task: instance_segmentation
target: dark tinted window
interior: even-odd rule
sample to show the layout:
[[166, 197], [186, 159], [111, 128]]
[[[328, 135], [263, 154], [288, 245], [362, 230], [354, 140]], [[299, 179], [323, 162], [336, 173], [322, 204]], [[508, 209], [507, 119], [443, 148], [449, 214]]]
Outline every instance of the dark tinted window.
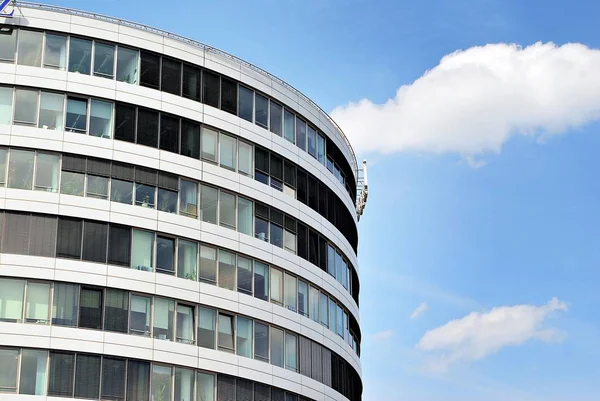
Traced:
[[149, 398], [149, 388], [150, 368], [150, 364], [146, 362], [129, 360], [127, 368], [127, 400], [134, 400], [147, 401]]
[[115, 119], [115, 139], [131, 142], [135, 141], [136, 116], [136, 111], [135, 107], [126, 105], [124, 104], [118, 103], [116, 104]]
[[159, 82], [160, 74], [159, 76], [160, 66], [160, 56], [150, 53], [142, 51], [140, 56], [141, 58], [141, 68], [140, 85], [152, 88], [159, 89]]
[[85, 398], [98, 399], [100, 394], [100, 375], [101, 357], [99, 356], [81, 354], [77, 355], [75, 379], [75, 397]]
[[106, 263], [107, 244], [108, 224], [104, 223], [88, 222], [84, 222], [83, 243], [83, 260]]
[[254, 92], [250, 89], [243, 86], [239, 86], [239, 111], [238, 116], [241, 118], [251, 122], [253, 121], [254, 97]]
[[219, 107], [220, 81], [219, 75], [204, 70], [203, 73], [202, 83], [203, 85], [203, 99], [202, 103], [214, 107]]
[[181, 95], [181, 71], [182, 67], [180, 62], [170, 59], [163, 57], [162, 61], [161, 80], [161, 90], [169, 93], [177, 95]]
[[157, 254], [156, 261], [157, 265], [156, 270], [160, 273], [170, 274], [174, 274], [174, 239], [170, 238], [163, 237], [157, 236]]
[[102, 316], [103, 290], [97, 289], [82, 287], [80, 294], [80, 306], [79, 327], [85, 328], [98, 329], [102, 329]]
[[125, 390], [125, 360], [123, 359], [108, 357], [103, 357], [102, 380], [102, 393], [101, 398], [104, 400], [115, 400], [117, 401], [124, 400]]
[[161, 114], [160, 137], [160, 149], [166, 150], [171, 152], [178, 153], [179, 149], [179, 118], [165, 114]]
[[60, 217], [58, 221], [57, 248], [56, 253], [57, 257], [73, 258], [80, 259], [81, 255], [82, 225], [82, 220]]
[[107, 289], [106, 292], [104, 326], [104, 330], [125, 333], [128, 331], [128, 318], [129, 294], [127, 291], [116, 289]]
[[260, 126], [264, 128], [268, 128], [268, 112], [269, 102], [266, 97], [256, 93], [255, 96], [255, 123]]
[[184, 64], [183, 69], [183, 96], [195, 100], [200, 100], [201, 86], [201, 70], [197, 68], [190, 65]]
[[221, 109], [228, 112], [233, 114], [237, 114], [237, 83], [231, 80], [222, 77], [221, 84]]
[[158, 119], [159, 117], [158, 112], [146, 109], [138, 109], [138, 116], [137, 143], [140, 144], [156, 148], [158, 145]]
[[118, 265], [129, 266], [130, 262], [130, 243], [131, 241], [130, 228], [114, 225], [110, 225], [109, 242], [108, 263]]
[[187, 120], [183, 120], [181, 124], [181, 154], [186, 156], [196, 158], [194, 159], [199, 159], [200, 155], [200, 124]]
[[75, 358], [74, 354], [58, 352], [50, 352], [49, 374], [48, 381], [48, 396], [67, 397], [73, 397], [73, 386], [74, 366]]

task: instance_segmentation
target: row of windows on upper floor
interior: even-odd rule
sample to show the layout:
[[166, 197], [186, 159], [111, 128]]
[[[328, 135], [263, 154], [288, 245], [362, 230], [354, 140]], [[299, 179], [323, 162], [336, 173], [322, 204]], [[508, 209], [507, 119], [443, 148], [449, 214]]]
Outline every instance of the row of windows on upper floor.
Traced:
[[326, 218], [343, 234], [356, 252], [358, 244], [357, 228], [350, 212], [336, 194], [311, 174], [276, 154], [225, 133], [191, 121], [167, 114], [121, 103], [115, 103], [93, 98], [75, 97], [61, 93], [8, 87], [0, 87], [0, 124], [12, 123], [62, 131], [66, 125], [68, 131], [108, 138], [113, 138], [113, 119], [115, 139], [146, 145], [214, 163], [222, 167], [251, 177], [294, 198], [310, 207]]
[[122, 163], [71, 155], [12, 148], [0, 148], [0, 186], [7, 184], [8, 188], [57, 192], [68, 195], [83, 196], [149, 208], [156, 208], [161, 211], [178, 214], [213, 224], [217, 224], [257, 238], [288, 251], [318, 266], [335, 278], [352, 296], [358, 304], [359, 290], [358, 275], [350, 262], [323, 236], [300, 221], [273, 208], [227, 191], [166, 173]]
[[262, 94], [220, 74], [171, 58], [101, 41], [46, 32], [8, 28], [0, 34], [0, 62], [16, 62], [21, 65], [50, 68], [107, 78], [148, 87], [189, 98], [220, 109], [238, 116], [284, 138], [312, 156], [328, 169], [347, 190], [354, 202], [356, 190], [350, 166], [338, 148], [333, 142], [304, 119], [288, 108]]
[[0, 393], [48, 396], [118, 401], [309, 401], [309, 399], [279, 388], [241, 378], [237, 378], [201, 370], [166, 364], [115, 356], [29, 348], [14, 348], [2, 347], [0, 351]]
[[[273, 325], [229, 312], [171, 299], [118, 289], [66, 283], [0, 277], [0, 321], [38, 323], [81, 328], [107, 331], [182, 343], [227, 352], [261, 361], [302, 374], [333, 388], [332, 378], [338, 374], [332, 370], [333, 363], [327, 363], [333, 358], [342, 361], [344, 372], [356, 380], [360, 380], [354, 368], [335, 353], [320, 344], [305, 337]], [[348, 386], [335, 386], [335, 390], [350, 398]]]
[[[247, 256], [187, 239], [125, 226], [71, 218], [12, 212], [0, 212], [0, 251], [4, 253], [36, 256], [65, 258], [123, 266], [138, 270], [154, 272], [215, 285], [282, 306], [320, 323], [345, 340], [359, 356], [360, 352], [358, 321], [343, 306], [321, 289], [294, 275]], [[7, 318], [0, 308], [0, 319]]]

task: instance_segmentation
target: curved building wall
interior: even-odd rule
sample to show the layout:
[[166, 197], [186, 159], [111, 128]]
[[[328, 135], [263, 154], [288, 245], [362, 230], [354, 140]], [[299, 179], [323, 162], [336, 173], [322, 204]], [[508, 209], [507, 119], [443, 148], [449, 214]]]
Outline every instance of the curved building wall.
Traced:
[[17, 3], [14, 19], [0, 18], [0, 367], [0, 396], [0, 400], [77, 398], [127, 400], [275, 400], [288, 401], [361, 399], [359, 296], [357, 219], [354, 210], [356, 191], [356, 159], [342, 132], [320, 108], [281, 80], [230, 55], [177, 36], [127, 22], [49, 6]]

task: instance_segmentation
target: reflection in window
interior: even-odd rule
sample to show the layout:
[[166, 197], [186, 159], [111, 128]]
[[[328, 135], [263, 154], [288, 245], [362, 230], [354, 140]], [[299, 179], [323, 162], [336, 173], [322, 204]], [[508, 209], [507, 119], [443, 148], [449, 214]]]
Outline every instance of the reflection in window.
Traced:
[[49, 310], [50, 288], [50, 283], [43, 283], [29, 282], [27, 286], [27, 299], [25, 313], [25, 321], [31, 323], [36, 323], [47, 324], [49, 321]]
[[308, 126], [307, 133], [307, 145], [308, 153], [312, 156], [316, 158], [317, 156], [316, 152], [317, 152], [316, 136], [317, 136], [315, 129], [310, 126]]
[[73, 72], [90, 75], [91, 70], [91, 63], [92, 41], [90, 40], [76, 38], [70, 37], [69, 54], [69, 72]]
[[119, 46], [117, 54], [117, 73], [116, 77], [117, 81], [125, 82], [132, 84], [137, 84], [138, 80], [138, 65], [139, 51]]
[[36, 125], [37, 120], [38, 102], [38, 91], [20, 89], [16, 89], [15, 102], [14, 118], [13, 120], [15, 124], [30, 125]]
[[263, 241], [269, 242], [269, 225], [268, 221], [258, 217], [255, 217], [255, 237]]
[[292, 143], [295, 143], [295, 115], [287, 110], [286, 108], [284, 111], [284, 135], [285, 139], [286, 139]]
[[153, 337], [159, 339], [173, 341], [174, 331], [173, 322], [175, 306], [175, 301], [162, 298], [154, 298], [154, 318]]
[[26, 151], [11, 149], [9, 160], [8, 188], [25, 189], [32, 190], [34, 158], [35, 153], [30, 151]]
[[283, 330], [271, 327], [270, 356], [271, 364], [281, 367], [284, 367], [284, 334]]
[[78, 315], [77, 316], [79, 293], [79, 286], [74, 284], [60, 283], [54, 283], [53, 295], [52, 324], [57, 325], [76, 327]]
[[311, 319], [317, 322], [321, 321], [320, 320], [319, 313], [319, 298], [320, 294], [318, 288], [310, 286], [309, 291], [309, 315]]
[[218, 287], [225, 288], [230, 290], [234, 290], [235, 280], [235, 268], [236, 254], [222, 250], [219, 250], [219, 262], [218, 283]]
[[132, 360], [128, 360], [127, 371], [127, 400], [149, 400], [150, 375], [150, 363], [141, 361]]
[[174, 153], [178, 153], [179, 149], [179, 118], [175, 117], [162, 113], [161, 116], [159, 145], [160, 149], [166, 150]]
[[200, 124], [195, 122], [183, 119], [181, 125], [181, 145], [180, 154], [197, 159], [201, 158], [200, 157]]
[[281, 137], [282, 135], [282, 115], [283, 113], [282, 106], [272, 101], [270, 103], [269, 126], [270, 131], [275, 134]]
[[202, 185], [201, 186], [200, 216], [200, 218], [202, 221], [214, 224], [217, 224], [217, 216], [218, 194], [218, 190], [215, 188]]
[[320, 293], [319, 304], [319, 314], [321, 318], [321, 322], [325, 327], [329, 327], [328, 320], [329, 313], [328, 312], [328, 306], [329, 300], [326, 294], [322, 293]]
[[183, 278], [195, 281], [197, 278], [197, 268], [198, 244], [195, 242], [187, 241], [182, 239], [178, 239], [178, 254], [177, 276]]
[[47, 92], [41, 92], [38, 127], [41, 128], [55, 130], [63, 130], [64, 101], [66, 97], [62, 94], [58, 94]]
[[327, 164], [326, 163], [326, 144], [325, 139], [322, 135], [318, 134], [317, 135], [317, 158], [319, 162], [323, 165]]
[[232, 80], [222, 77], [221, 80], [221, 109], [232, 114], [237, 115], [237, 96], [238, 86], [236, 82]]
[[252, 296], [252, 260], [238, 255], [237, 260], [237, 287], [239, 292], [245, 293]]
[[96, 42], [94, 48], [94, 75], [112, 79], [114, 75], [114, 65], [115, 49], [114, 45]]
[[18, 55], [17, 64], [22, 65], [38, 67], [41, 67], [43, 32], [25, 30], [21, 29], [19, 33]]
[[159, 187], [158, 192], [158, 209], [165, 212], [172, 213], [176, 213], [177, 203], [177, 192], [167, 190]]
[[197, 184], [194, 182], [187, 181], [183, 179], [180, 179], [179, 198], [179, 214], [180, 214], [195, 218], [197, 217], [197, 201], [198, 191]]
[[0, 34], [0, 62], [13, 62], [15, 58], [16, 47], [17, 29], [8, 29]]
[[202, 90], [203, 98], [202, 102], [206, 105], [218, 108], [219, 107], [220, 83], [220, 76], [206, 70], [203, 70], [202, 74], [202, 78], [203, 92]]
[[271, 267], [270, 274], [271, 287], [270, 294], [271, 302], [279, 304], [283, 304], [283, 273], [279, 270], [272, 268]]
[[162, 73], [161, 82], [161, 90], [169, 93], [177, 95], [181, 95], [181, 62], [164, 57], [163, 56], [162, 61], [161, 75]]
[[269, 101], [266, 97], [256, 93], [255, 96], [255, 123], [260, 126], [266, 129], [268, 128], [268, 113]]
[[2, 370], [0, 370], [0, 393], [17, 393], [17, 374], [19, 354], [19, 350], [15, 349], [0, 349], [0, 366], [2, 366]]
[[91, 103], [90, 126], [89, 134], [93, 136], [105, 138], [112, 138], [112, 115], [113, 103], [92, 99]]
[[[45, 395], [46, 391], [46, 379], [47, 375], [46, 368], [48, 356], [48, 351], [29, 349], [21, 349], [21, 368], [20, 375], [19, 394], [38, 395]], [[0, 362], [2, 366], [7, 366], [6, 364]], [[1, 383], [0, 388], [2, 388]]]
[[66, 124], [66, 130], [72, 132], [85, 133], [87, 129], [87, 110], [88, 104], [87, 100], [83, 99], [68, 97], [67, 103]]
[[286, 332], [285, 335], [285, 368], [294, 371], [298, 371], [297, 354], [297, 336], [293, 334]]
[[171, 401], [171, 367], [157, 365], [153, 363], [152, 368], [151, 391], [151, 400]]
[[336, 332], [336, 321], [337, 323], [336, 316], [337, 306], [334, 300], [330, 298], [329, 301], [329, 307], [328, 305], [329, 311], [329, 327], [331, 331]]
[[296, 145], [301, 149], [305, 151], [306, 151], [306, 122], [297, 117], [296, 118]]
[[216, 310], [199, 307], [198, 310], [198, 340], [197, 342], [199, 347], [214, 349], [215, 347]]
[[200, 99], [200, 93], [201, 73], [200, 69], [190, 65], [184, 63], [183, 70], [183, 88], [182, 92], [184, 97], [199, 101]]
[[252, 176], [253, 166], [253, 157], [254, 151], [253, 146], [243, 141], [238, 141], [238, 172], [247, 175]]
[[182, 401], [195, 400], [194, 395], [194, 370], [175, 367], [175, 372], [174, 376], [175, 382], [175, 386], [174, 391], [175, 401]]
[[176, 337], [178, 342], [189, 344], [194, 344], [194, 307], [186, 305], [178, 304], [177, 307], [177, 332]]
[[108, 178], [99, 176], [87, 175], [87, 183], [86, 196], [95, 198], [100, 199], [108, 199]]
[[[12, 114], [13, 92], [13, 88], [4, 87], [0, 87], [0, 124], [10, 124], [12, 120]], [[0, 34], [0, 39], [2, 36]]]
[[157, 251], [156, 270], [157, 272], [172, 275], [174, 274], [174, 254], [175, 250], [174, 243], [174, 239], [158, 236], [157, 239]]
[[296, 234], [293, 233], [287, 230], [284, 230], [284, 243], [285, 249], [295, 254], [296, 252], [296, 247], [297, 243], [296, 238]]
[[297, 300], [297, 281], [296, 277], [285, 273], [284, 280], [285, 280], [284, 285], [284, 307], [292, 311], [296, 312]]
[[235, 229], [236, 225], [236, 218], [235, 209], [236, 199], [235, 195], [223, 191], [222, 190], [220, 194], [219, 205], [219, 217], [220, 225], [230, 228]]
[[61, 193], [69, 195], [82, 196], [84, 195], [84, 188], [85, 174], [66, 171], [62, 171], [61, 178]]
[[278, 247], [283, 248], [283, 229], [281, 226], [271, 223], [270, 226], [270, 236], [271, 236], [270, 240], [271, 244], [272, 244]]
[[269, 266], [261, 262], [255, 261], [254, 266], [254, 296], [259, 299], [268, 300], [269, 296]]
[[131, 307], [129, 329], [129, 334], [141, 335], [146, 337], [150, 336], [151, 301], [151, 297], [140, 296], [132, 294], [131, 297]]
[[309, 294], [308, 289], [308, 284], [302, 280], [298, 280], [298, 313], [308, 317], [308, 298]]
[[250, 358], [252, 357], [253, 339], [253, 320], [243, 317], [237, 316], [237, 323], [236, 328], [237, 340], [236, 344], [237, 354], [238, 355]]
[[218, 346], [219, 350], [234, 352], [234, 323], [233, 316], [223, 314], [219, 313], [218, 318]]
[[152, 271], [153, 264], [152, 259], [154, 244], [154, 233], [146, 231], [137, 230], [133, 230], [133, 241], [131, 255], [131, 268], [144, 271]]
[[240, 85], [239, 88], [239, 111], [238, 116], [241, 118], [251, 122], [253, 121], [254, 99], [254, 91], [245, 87]]
[[268, 362], [269, 358], [269, 326], [255, 321], [254, 326], [254, 358]]
[[200, 253], [200, 279], [209, 283], [216, 284], [217, 276], [217, 252], [215, 248], [209, 247], [202, 245]]
[[201, 143], [201, 154], [203, 159], [215, 162], [217, 161], [217, 138], [218, 134], [216, 131], [203, 127], [202, 126]]
[[236, 138], [225, 134], [221, 134], [219, 138], [219, 156], [220, 166], [234, 170], [236, 169], [237, 142]]
[[155, 187], [136, 183], [135, 186], [135, 203], [136, 205], [153, 209], [155, 206]]
[[44, 67], [65, 70], [66, 66], [66, 45], [67, 37], [65, 36], [46, 33], [45, 41], [44, 60]]
[[111, 201], [116, 202], [132, 205], [133, 184], [132, 182], [119, 180], [113, 178], [111, 181]]
[[23, 304], [25, 284], [25, 280], [20, 280], [4, 278], [0, 278], [0, 294], [2, 294], [2, 298], [0, 300], [0, 321], [9, 322], [21, 322], [23, 311]]
[[35, 182], [35, 189], [38, 190], [50, 192], [58, 192], [59, 162], [59, 156], [54, 154], [38, 153], [37, 158], [37, 162]]

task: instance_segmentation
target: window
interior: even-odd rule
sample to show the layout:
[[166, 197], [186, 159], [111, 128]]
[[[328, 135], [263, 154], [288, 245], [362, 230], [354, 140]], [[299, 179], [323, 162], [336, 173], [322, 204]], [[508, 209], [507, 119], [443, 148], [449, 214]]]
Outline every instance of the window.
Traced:
[[112, 137], [112, 115], [113, 103], [109, 102], [92, 99], [91, 104], [90, 122], [89, 135], [109, 139]]
[[96, 262], [106, 263], [107, 240], [108, 230], [108, 225], [104, 223], [88, 222], [86, 221], [84, 226], [83, 243], [83, 255], [81, 259]]
[[309, 315], [312, 320], [319, 322], [319, 297], [320, 293], [318, 288], [310, 286], [309, 291], [309, 298], [308, 296], [309, 304]]
[[131, 84], [137, 84], [138, 80], [138, 66], [139, 52], [136, 50], [123, 47], [119, 46], [117, 54], [117, 73], [116, 77], [117, 81], [125, 82]]
[[135, 186], [135, 204], [139, 206], [150, 208], [154, 209], [155, 205], [155, 187], [147, 185], [136, 183]]
[[343, 312], [343, 338], [349, 343], [350, 343], [349, 326], [348, 328], [349, 323], [348, 319], [348, 315], [344, 310]]
[[306, 122], [297, 117], [296, 118], [296, 145], [301, 149], [305, 151], [306, 151]]
[[175, 271], [174, 260], [175, 247], [174, 243], [174, 239], [165, 237], [157, 236], [157, 253], [156, 268], [156, 272], [165, 274], [174, 275]]
[[330, 298], [329, 301], [329, 329], [335, 333], [336, 331], [336, 321], [337, 323], [336, 316], [337, 306], [334, 300]]
[[14, 124], [25, 125], [31, 125], [36, 126], [37, 121], [38, 103], [38, 91], [21, 89], [15, 89], [15, 99], [14, 118], [13, 120]]
[[200, 218], [202, 221], [214, 224], [217, 224], [217, 216], [218, 194], [218, 189], [202, 185], [201, 186], [200, 216]]
[[59, 156], [54, 154], [38, 153], [37, 156], [37, 161], [35, 181], [35, 189], [43, 191], [56, 193], [58, 190], [59, 160]]
[[254, 93], [252, 90], [240, 85], [239, 88], [239, 117], [253, 123], [254, 97]]
[[117, 202], [131, 205], [133, 198], [133, 183], [128, 181], [124, 181], [112, 178], [111, 181], [111, 196], [110, 201]]
[[140, 60], [141, 58], [140, 67], [141, 72], [140, 77], [140, 85], [142, 86], [149, 87], [155, 89], [159, 89], [160, 72], [160, 56], [149, 52], [142, 51], [140, 54]]
[[218, 318], [218, 346], [219, 350], [234, 352], [234, 323], [233, 316], [223, 314], [219, 313]]
[[125, 377], [126, 373], [125, 368], [125, 360], [123, 359], [109, 357], [103, 356], [102, 379], [102, 389], [101, 398], [104, 400], [108, 400], [123, 401], [125, 393]]
[[342, 308], [338, 305], [336, 305], [336, 314], [337, 330], [337, 334], [343, 338], [344, 338], [344, 328], [343, 319]]
[[150, 336], [151, 324], [150, 325], [151, 313], [151, 298], [149, 297], [132, 294], [131, 297], [131, 307], [129, 329], [129, 333], [148, 337]]
[[316, 137], [317, 135], [315, 129], [310, 126], [308, 126], [307, 131], [307, 149], [309, 154], [314, 157], [317, 158], [317, 148]]
[[269, 266], [260, 262], [255, 261], [254, 266], [254, 295], [256, 298], [268, 301], [269, 297]]
[[269, 161], [269, 152], [259, 147], [255, 147], [255, 177], [257, 181], [261, 182], [266, 185], [269, 185], [269, 170], [270, 166]]
[[162, 60], [162, 67], [161, 71], [162, 75], [161, 80], [161, 90], [172, 94], [180, 96], [181, 94], [181, 71], [182, 67], [181, 62], [163, 57]]
[[[5, 87], [0, 87], [0, 124], [4, 124], [8, 125], [11, 124], [12, 116], [13, 89]], [[0, 38], [2, 38], [2, 35], [0, 35]]]
[[43, 32], [32, 31], [21, 29], [19, 31], [18, 50], [17, 54], [18, 54], [17, 64], [29, 66], [40, 67], [42, 58], [42, 50]]
[[298, 313], [308, 317], [308, 303], [309, 305], [308, 299], [309, 295], [308, 288], [308, 284], [302, 280], [298, 280]]
[[253, 146], [247, 143], [242, 141], [238, 141], [238, 172], [245, 175], [252, 176], [253, 166], [253, 152], [254, 154]]
[[230, 290], [234, 290], [235, 286], [235, 268], [236, 254], [222, 250], [219, 250], [219, 264], [218, 287], [225, 288]]
[[194, 242], [178, 239], [178, 256], [177, 275], [178, 277], [196, 281], [197, 277], [198, 244]]
[[58, 94], [47, 92], [41, 92], [38, 128], [57, 130], [63, 130], [63, 122], [64, 108], [65, 94]]
[[329, 327], [328, 321], [328, 304], [329, 300], [326, 294], [322, 293], [320, 293], [319, 304], [319, 314], [321, 318], [321, 322], [324, 326]]
[[79, 286], [74, 284], [58, 283], [54, 283], [53, 299], [52, 320], [52, 324], [55, 325], [77, 327], [79, 291]]
[[236, 216], [235, 209], [236, 199], [235, 195], [222, 191], [220, 192], [219, 209], [219, 217], [220, 225], [230, 228], [235, 229], [236, 225]]
[[[0, 298], [0, 321], [9, 322], [21, 322], [23, 311], [23, 304], [25, 284], [25, 280], [20, 280], [4, 278], [0, 278], [0, 294], [3, 294]], [[6, 365], [0, 364], [1, 367]]]
[[237, 115], [237, 96], [238, 86], [236, 82], [226, 78], [222, 76], [221, 81], [221, 109], [232, 114]]
[[91, 175], [87, 175], [86, 196], [99, 199], [108, 199], [108, 178], [99, 176]]
[[238, 255], [237, 260], [237, 287], [239, 292], [245, 293], [252, 296], [252, 260]]
[[238, 197], [238, 231], [244, 234], [248, 235], [252, 235], [253, 209], [253, 202], [245, 198]]
[[284, 165], [283, 175], [284, 185], [283, 192], [287, 195], [293, 198], [297, 197], [296, 196], [296, 166], [286, 161], [285, 160]]
[[279, 270], [271, 268], [270, 275], [271, 287], [271, 291], [270, 297], [272, 302], [279, 304], [283, 304], [283, 273]]
[[255, 92], [255, 123], [260, 126], [266, 129], [268, 128], [268, 117], [269, 101], [266, 97], [259, 94]]
[[270, 100], [269, 128], [271, 132], [281, 137], [282, 135], [282, 112], [283, 114], [282, 106]]
[[271, 223], [270, 226], [270, 243], [278, 247], [283, 248], [283, 227], [273, 223]]
[[85, 174], [78, 173], [66, 171], [63, 170], [61, 176], [61, 193], [64, 194], [78, 196], [84, 196], [84, 188]]
[[202, 73], [203, 94], [203, 98], [202, 102], [206, 105], [218, 108], [219, 106], [220, 84], [220, 76], [204, 69]]
[[50, 352], [49, 363], [48, 396], [67, 397], [73, 397], [73, 382], [75, 358], [74, 354], [62, 352]]
[[80, 259], [81, 258], [82, 232], [82, 221], [78, 219], [59, 217], [58, 222], [57, 245], [57, 249], [56, 253], [57, 257]]
[[285, 335], [285, 368], [294, 371], [298, 371], [298, 367], [297, 354], [298, 354], [297, 347], [297, 336], [293, 334], [286, 332]]
[[227, 135], [221, 133], [219, 137], [219, 151], [220, 166], [223, 167], [234, 170], [236, 169], [237, 142], [236, 138], [231, 136]]
[[94, 48], [94, 75], [111, 79], [113, 80], [114, 74], [115, 49], [114, 45], [96, 42]]
[[217, 139], [218, 133], [215, 131], [202, 126], [201, 141], [201, 152], [202, 158], [209, 161], [216, 162], [217, 160]]
[[284, 135], [285, 139], [286, 139], [292, 143], [295, 143], [295, 115], [287, 110], [286, 108], [284, 111]]
[[[48, 357], [48, 352], [46, 351], [29, 349], [21, 349], [21, 364], [20, 375], [19, 394], [38, 395], [45, 395], [46, 391], [46, 383], [47, 375], [46, 368]], [[4, 362], [0, 362], [0, 366], [12, 366], [3, 361]], [[4, 392], [2, 390], [2, 384], [0, 384], [0, 392]], [[13, 366], [16, 368], [16, 362]], [[0, 350], [0, 354], [2, 354], [2, 350]]]
[[5, 349], [0, 348], [0, 366], [3, 366], [0, 370], [0, 393], [17, 393], [17, 373], [19, 354], [19, 350]]
[[105, 309], [104, 316], [104, 329], [108, 331], [127, 333], [128, 331], [129, 292], [117, 289], [110, 289], [106, 289]]
[[8, 29], [0, 34], [0, 61], [5, 62], [14, 62], [15, 58], [17, 33], [17, 29]]
[[269, 222], [264, 219], [257, 216], [255, 218], [255, 237], [263, 241], [268, 242], [269, 240]]
[[137, 143], [140, 144], [156, 148], [158, 147], [158, 119], [159, 115], [158, 112], [140, 108], [138, 110]]
[[343, 261], [342, 256], [339, 252], [336, 252], [336, 264], [335, 277], [337, 281], [341, 283], [342, 281], [342, 265]]
[[98, 399], [100, 394], [101, 361], [101, 357], [92, 355], [78, 354], [76, 357], [75, 380], [75, 391], [74, 396], [80, 398], [87, 398]]
[[188, 344], [194, 344], [194, 307], [186, 305], [178, 304], [177, 307], [177, 331], [176, 336], [177, 342], [180, 342]]
[[8, 150], [4, 148], [0, 148], [0, 186], [4, 186], [6, 182], [6, 162]]
[[317, 135], [317, 158], [319, 162], [323, 165], [327, 164], [326, 163], [326, 144], [325, 139], [322, 135], [318, 134]]
[[215, 284], [217, 279], [217, 251], [215, 248], [209, 247], [202, 245], [200, 249], [200, 280]]
[[69, 55], [69, 72], [74, 72], [89, 75], [91, 71], [91, 64], [92, 40], [81, 39], [72, 37], [70, 38]]
[[175, 401], [186, 401], [195, 400], [194, 395], [194, 370], [175, 367], [175, 380], [174, 397]]
[[4, 230], [6, 234], [10, 233], [10, 235], [3, 235], [2, 252], [18, 254], [28, 254], [29, 250], [30, 234], [31, 230], [30, 223], [30, 214], [10, 212], [5, 214], [5, 226]]
[[335, 254], [336, 254], [335, 250], [332, 246], [328, 244], [327, 247], [327, 253], [328, 257], [327, 262], [327, 271], [331, 276], [335, 277], [335, 270], [336, 272], [335, 265]]
[[180, 214], [195, 218], [197, 217], [197, 205], [198, 188], [196, 183], [180, 179], [179, 190], [179, 214]]
[[153, 271], [153, 261], [154, 237], [154, 233], [145, 231], [135, 230], [134, 228], [133, 233], [133, 241], [131, 253], [131, 268], [144, 271]]
[[271, 364], [281, 367], [284, 367], [284, 334], [283, 330], [271, 327], [270, 356]]
[[111, 223], [109, 234], [108, 263], [123, 266], [130, 266], [131, 234], [131, 229], [128, 227], [124, 227], [112, 224]]
[[127, 400], [139, 400], [143, 401], [149, 399], [150, 373], [150, 364], [147, 362], [129, 360], [127, 367]]
[[49, 323], [49, 311], [50, 289], [50, 284], [48, 283], [28, 282], [27, 289], [27, 297], [26, 304], [25, 321], [31, 323], [36, 323], [45, 324]]
[[348, 289], [348, 267], [345, 260], [343, 260], [342, 265], [342, 269], [341, 276], [342, 274], [341, 281], [341, 282], [344, 288]]
[[66, 45], [67, 37], [65, 36], [46, 33], [45, 36], [44, 67], [57, 69], [62, 70], [66, 70]]
[[254, 355], [255, 359], [263, 360], [268, 362], [269, 358], [269, 326], [255, 321], [254, 326]]
[[201, 86], [201, 72], [198, 68], [184, 63], [183, 68], [183, 95], [184, 97], [199, 101], [200, 100]]
[[163, 113], [161, 114], [160, 131], [160, 149], [175, 153], [179, 153], [179, 128], [180, 122], [179, 118], [175, 117]]
[[285, 249], [293, 253], [296, 253], [296, 234], [293, 233], [285, 229], [284, 234], [284, 245]]
[[197, 159], [201, 158], [200, 157], [200, 124], [195, 122], [183, 119], [181, 125], [181, 145], [180, 154]]
[[214, 401], [215, 376], [213, 375], [200, 372], [197, 372], [197, 401]]
[[216, 313], [216, 310], [199, 307], [198, 318], [198, 346], [201, 347], [213, 349], [215, 348]]
[[286, 273], [284, 275], [284, 307], [292, 311], [296, 312], [297, 308], [297, 297], [298, 293], [297, 288], [297, 279], [293, 276]]
[[115, 107], [115, 124], [114, 135], [115, 139], [131, 142], [135, 142], [136, 124], [136, 109], [135, 107], [117, 103]]
[[86, 133], [87, 129], [87, 110], [88, 104], [87, 100], [78, 98], [68, 97], [67, 100], [66, 127], [66, 131], [80, 133]]
[[253, 320], [239, 316], [237, 316], [237, 323], [236, 327], [237, 339], [237, 355], [252, 358], [253, 338]]
[[102, 329], [102, 298], [103, 290], [83, 287], [82, 286], [80, 294], [80, 303], [79, 326], [81, 328]]
[[162, 298], [155, 298], [154, 303], [154, 318], [153, 337], [159, 339], [173, 341], [174, 329], [173, 324], [175, 305], [174, 301]]

